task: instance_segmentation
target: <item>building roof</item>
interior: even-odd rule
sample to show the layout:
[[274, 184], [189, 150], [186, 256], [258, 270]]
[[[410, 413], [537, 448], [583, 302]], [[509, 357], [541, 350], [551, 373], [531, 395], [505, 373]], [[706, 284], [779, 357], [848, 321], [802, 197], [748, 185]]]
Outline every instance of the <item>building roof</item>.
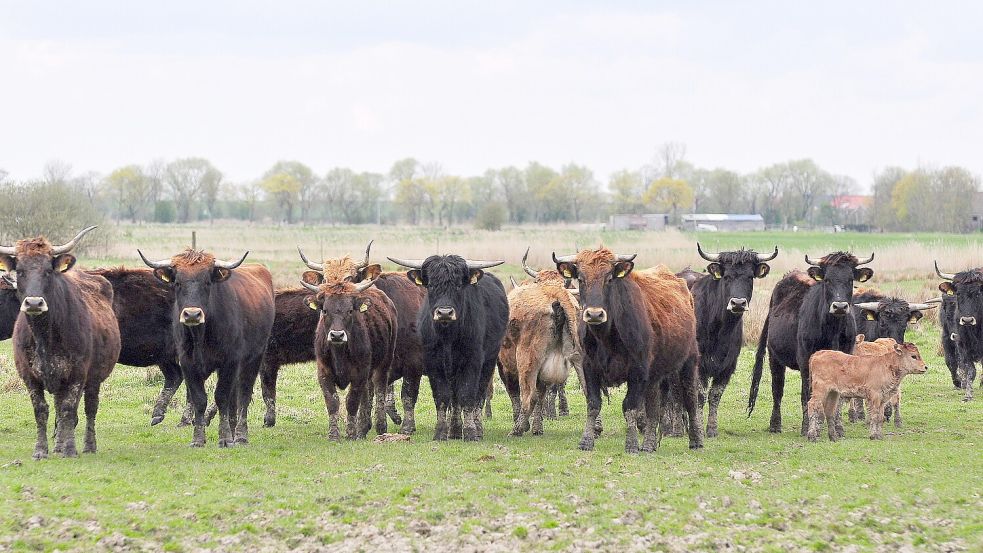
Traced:
[[841, 196], [832, 197], [831, 204], [834, 208], [848, 210], [866, 209], [873, 205], [874, 196], [858, 195], [841, 195]]
[[722, 222], [726, 221], [733, 222], [763, 222], [764, 220], [761, 214], [722, 214], [706, 213], [702, 214], [699, 213], [695, 214], [686, 214], [682, 215], [682, 220], [690, 222]]

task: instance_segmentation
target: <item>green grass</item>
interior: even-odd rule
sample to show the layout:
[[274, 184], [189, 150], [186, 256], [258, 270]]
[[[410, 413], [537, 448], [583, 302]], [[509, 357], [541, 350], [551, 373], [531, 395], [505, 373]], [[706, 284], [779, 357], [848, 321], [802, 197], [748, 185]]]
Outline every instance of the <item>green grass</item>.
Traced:
[[[219, 451], [214, 427], [209, 429], [206, 449], [189, 449], [190, 430], [175, 428], [178, 409], [173, 407], [163, 425], [149, 427], [149, 412], [161, 382], [147, 380], [146, 370], [120, 366], [107, 382], [98, 421], [100, 452], [75, 459], [31, 460], [35, 425], [27, 396], [16, 390], [0, 393], [0, 550], [92, 549], [98, 542], [167, 551], [189, 551], [208, 546], [236, 549], [330, 546], [347, 550], [363, 548], [456, 548], [468, 544], [531, 550], [576, 548], [713, 549], [729, 543], [755, 550], [838, 550], [850, 544], [895, 549], [907, 543], [919, 549], [950, 542], [971, 549], [983, 547], [983, 454], [983, 398], [963, 404], [935, 350], [937, 330], [927, 324], [914, 335], [931, 367], [928, 374], [907, 379], [903, 399], [904, 429], [888, 428], [884, 441], [869, 441], [863, 425], [847, 424], [847, 437], [839, 443], [809, 443], [799, 435], [798, 376], [790, 372], [784, 403], [786, 433], [775, 435], [765, 432], [771, 404], [767, 375], [754, 417], [744, 418], [752, 352], [747, 349], [722, 405], [721, 436], [707, 441], [704, 451], [689, 451], [685, 439], [665, 438], [657, 453], [632, 457], [623, 453], [624, 424], [620, 414], [621, 389], [603, 407], [605, 430], [592, 453], [577, 450], [585, 412], [583, 396], [570, 381], [571, 417], [547, 422], [545, 437], [509, 438], [509, 403], [500, 385], [494, 401], [495, 414], [482, 443], [430, 442], [434, 423], [432, 400], [425, 384], [418, 410], [418, 432], [410, 443], [326, 442], [326, 414], [310, 364], [290, 367], [281, 372], [279, 425], [272, 429], [261, 428], [261, 410], [253, 403], [250, 446]], [[7, 342], [0, 345], [3, 380], [14, 381]]]

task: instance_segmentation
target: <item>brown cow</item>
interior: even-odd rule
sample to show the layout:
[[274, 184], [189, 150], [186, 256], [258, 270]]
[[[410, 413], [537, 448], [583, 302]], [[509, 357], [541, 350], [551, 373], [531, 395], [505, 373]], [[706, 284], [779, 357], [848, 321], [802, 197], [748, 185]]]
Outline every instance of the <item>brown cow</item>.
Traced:
[[115, 366], [120, 350], [119, 328], [112, 309], [113, 289], [106, 279], [80, 271], [70, 271], [77, 261], [70, 252], [83, 235], [96, 227], [87, 227], [66, 245], [54, 246], [44, 237], [21, 240], [13, 247], [0, 247], [0, 270], [16, 271], [21, 314], [14, 326], [14, 354], [16, 367], [28, 390], [33, 406], [37, 429], [37, 441], [33, 457], [40, 460], [48, 456], [46, 390], [55, 397], [56, 438], [54, 451], [68, 457], [77, 457], [75, 431], [78, 421], [78, 405], [83, 396], [87, 422], [83, 452], [96, 452], [95, 418], [98, 410], [100, 386]]
[[564, 286], [564, 278], [554, 270], [535, 271], [526, 265], [528, 249], [523, 259], [523, 268], [534, 280], [511, 290], [508, 296], [510, 316], [508, 326], [499, 357], [499, 372], [512, 401], [514, 426], [511, 435], [520, 436], [531, 427], [533, 435], [543, 434], [543, 417], [547, 391], [554, 386], [565, 386], [569, 367], [574, 367], [578, 375], [582, 374], [582, 356], [577, 339], [577, 319], [579, 308], [570, 292]]
[[574, 255], [554, 257], [558, 272], [566, 279], [578, 279], [583, 324], [578, 329], [584, 353], [584, 384], [588, 405], [588, 412], [580, 449], [590, 450], [594, 447], [596, 422], [600, 409], [601, 387], [627, 383], [627, 391], [622, 407], [627, 426], [625, 450], [629, 453], [638, 453], [638, 422], [644, 421], [644, 436], [641, 451], [654, 451], [658, 445], [658, 424], [662, 414], [661, 386], [664, 382], [672, 386], [674, 395], [682, 399], [689, 416], [689, 446], [694, 449], [703, 447], [702, 418], [698, 405], [698, 355], [694, 301], [685, 282], [663, 267], [633, 273], [635, 255], [618, 255], [603, 246], [596, 250], [586, 250]]
[[377, 434], [386, 433], [385, 392], [396, 346], [397, 316], [395, 307], [389, 297], [380, 290], [369, 288], [376, 282], [369, 280], [358, 284], [349, 282], [315, 285], [303, 282], [304, 286], [316, 295], [308, 296], [309, 307], [320, 312], [315, 341], [319, 380], [329, 417], [329, 440], [340, 440], [338, 421], [339, 402], [336, 388], [350, 388], [346, 400], [346, 438], [351, 439], [364, 439], [369, 428], [370, 398], [375, 397], [375, 423]]
[[890, 338], [878, 340], [878, 347], [888, 351], [869, 355], [852, 355], [833, 350], [822, 350], [810, 356], [809, 365], [812, 394], [807, 405], [809, 422], [807, 436], [810, 441], [817, 441], [819, 432], [820, 416], [825, 415], [831, 441], [836, 441], [840, 435], [837, 429], [835, 420], [839, 413], [839, 399], [859, 397], [866, 400], [870, 407], [868, 419], [871, 439], [883, 438], [884, 403], [890, 400], [897, 392], [901, 379], [908, 374], [924, 374], [927, 370], [916, 345], [911, 343], [899, 344]]

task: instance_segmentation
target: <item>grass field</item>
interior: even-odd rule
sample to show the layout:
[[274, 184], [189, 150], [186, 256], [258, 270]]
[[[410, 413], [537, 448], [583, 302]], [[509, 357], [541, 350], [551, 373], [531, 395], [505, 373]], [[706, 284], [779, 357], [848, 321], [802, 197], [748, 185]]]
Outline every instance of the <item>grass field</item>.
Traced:
[[[254, 403], [250, 446], [219, 451], [213, 426], [205, 450], [190, 450], [190, 429], [175, 427], [181, 405], [175, 405], [162, 425], [149, 427], [150, 410], [161, 383], [145, 370], [119, 366], [105, 386], [98, 423], [100, 452], [77, 459], [33, 462], [34, 424], [29, 402], [12, 367], [9, 342], [0, 343], [0, 550], [223, 551], [254, 550], [455, 550], [784, 551], [896, 550], [980, 551], [983, 544], [983, 400], [962, 403], [937, 352], [938, 329], [929, 318], [911, 333], [931, 368], [926, 375], [909, 377], [904, 386], [902, 430], [887, 425], [884, 441], [870, 441], [862, 424], [847, 425], [846, 440], [811, 444], [799, 435], [798, 373], [789, 373], [784, 404], [785, 434], [766, 433], [771, 405], [767, 374], [753, 418], [744, 417], [753, 351], [747, 348], [721, 407], [721, 437], [707, 440], [704, 451], [688, 451], [685, 439], [666, 438], [655, 455], [625, 456], [619, 389], [602, 410], [606, 429], [592, 453], [577, 450], [586, 404], [573, 379], [568, 386], [572, 416], [547, 422], [545, 437], [510, 438], [510, 403], [499, 383], [483, 443], [431, 442], [435, 414], [426, 383], [418, 407], [418, 432], [409, 443], [326, 442], [327, 419], [312, 365], [298, 365], [281, 371], [278, 426], [261, 428], [261, 409]], [[371, 236], [377, 239], [378, 254], [423, 255], [440, 235], [444, 252], [460, 247], [467, 255], [488, 258], [510, 251], [504, 274], [514, 273], [526, 243], [534, 244], [535, 263], [545, 266], [551, 248], [596, 243], [599, 234], [563, 229], [456, 234], [357, 229], [273, 230], [269, 233], [216, 228], [199, 232], [198, 243], [229, 255], [248, 243], [259, 260], [298, 274], [291, 249], [296, 240], [319, 254], [319, 235], [326, 256], [358, 251]], [[980, 244], [972, 237], [885, 235], [815, 235], [804, 237], [770, 234], [699, 236], [711, 248], [745, 244], [763, 249], [776, 241], [783, 250], [821, 252], [841, 245], [879, 252], [873, 267], [895, 287], [909, 281], [912, 293], [930, 290], [931, 258], [922, 278], [899, 278], [912, 271], [903, 252], [914, 248], [937, 249], [951, 261], [971, 264]], [[137, 245], [154, 258], [174, 252], [189, 229], [125, 228], [98, 261], [82, 265], [134, 262], [126, 253]], [[651, 263], [664, 259], [701, 266], [688, 234], [603, 235], [607, 244], [639, 247]], [[797, 265], [790, 255], [774, 272]], [[768, 300], [755, 295], [759, 310]]]

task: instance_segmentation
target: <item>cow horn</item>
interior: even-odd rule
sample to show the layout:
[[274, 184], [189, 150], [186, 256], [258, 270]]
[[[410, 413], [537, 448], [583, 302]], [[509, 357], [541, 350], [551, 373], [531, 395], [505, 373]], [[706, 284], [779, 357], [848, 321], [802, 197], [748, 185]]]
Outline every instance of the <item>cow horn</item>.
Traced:
[[632, 261], [637, 257], [637, 253], [633, 254], [615, 254], [615, 260], [618, 261]]
[[854, 308], [855, 307], [865, 310], [872, 311], [877, 311], [880, 307], [880, 302], [874, 301], [876, 302], [863, 302], [854, 304]]
[[370, 255], [370, 250], [375, 240], [370, 240], [366, 248], [364, 260], [360, 263], [355, 266], [359, 269], [363, 269], [369, 265]]
[[944, 301], [942, 297], [938, 297], [936, 298], [932, 298], [926, 301], [925, 303], [932, 304], [940, 304]]
[[98, 226], [90, 226], [81, 231], [70, 241], [63, 245], [57, 246], [53, 246], [51, 254], [54, 256], [60, 255], [71, 251], [78, 243], [81, 238], [90, 231], [94, 230]]
[[551, 256], [553, 260], [556, 264], [563, 263], [571, 263], [576, 261], [577, 254], [568, 255], [557, 257], [554, 251]]
[[699, 255], [704, 259], [711, 262], [718, 262], [720, 254], [718, 253], [707, 253], [703, 251], [699, 242], [697, 242], [697, 247]]
[[530, 251], [528, 246], [527, 249], [523, 257], [521, 262], [523, 270], [531, 277], [535, 279], [538, 277], [538, 271], [528, 266], [526, 262]]
[[873, 261], [874, 257], [874, 252], [872, 252], [870, 256], [870, 257], [865, 260], [858, 261], [858, 262], [856, 266], [864, 265], [869, 263]]
[[487, 261], [465, 260], [467, 264], [468, 270], [484, 269], [494, 267], [500, 265], [504, 263], [504, 261]]
[[215, 259], [214, 266], [217, 267], [227, 269], [234, 269], [240, 266], [244, 261], [248, 255], [250, 251], [246, 251], [241, 257], [238, 261], [232, 262], [223, 261]]
[[519, 286], [514, 277], [510, 275], [509, 278], [511, 284], [513, 289], [518, 288]]
[[300, 280], [301, 284], [307, 289], [313, 292], [319, 292], [319, 287], [315, 285], [309, 283], [303, 280]]
[[13, 246], [0, 246], [0, 254], [11, 256], [15, 256], [16, 254], [16, 248]]
[[402, 259], [390, 257], [386, 256], [390, 261], [404, 267], [415, 269], [422, 269], [422, 267], [424, 260], [416, 259]]
[[938, 304], [922, 303], [909, 303], [909, 311], [922, 311], [938, 307]]
[[815, 262], [811, 260], [807, 254], [805, 256], [805, 262], [810, 265], [815, 266], [819, 266], [820, 264], [819, 262]]
[[758, 262], [765, 262], [770, 261], [777, 257], [779, 252], [778, 247], [776, 244], [774, 251], [771, 255], [757, 254]]
[[935, 263], [935, 268], [936, 272], [940, 278], [950, 281], [954, 279], [955, 275], [954, 273], [945, 273], [941, 272], [938, 266], [937, 260], [933, 263]]
[[167, 268], [171, 266], [171, 260], [167, 259], [158, 261], [150, 261], [138, 248], [138, 253], [145, 264], [149, 267], [153, 269]]
[[375, 284], [377, 280], [377, 279], [368, 280], [355, 284], [355, 291], [360, 293], [366, 290]]
[[18, 288], [17, 287], [16, 273], [10, 272], [5, 272], [0, 276], [0, 280], [2, 280], [12, 287], [14, 289]]
[[303, 252], [299, 245], [298, 247], [298, 251], [303, 262], [311, 269], [316, 271], [323, 272], [324, 269], [323, 264], [319, 263], [311, 262], [306, 256]]

